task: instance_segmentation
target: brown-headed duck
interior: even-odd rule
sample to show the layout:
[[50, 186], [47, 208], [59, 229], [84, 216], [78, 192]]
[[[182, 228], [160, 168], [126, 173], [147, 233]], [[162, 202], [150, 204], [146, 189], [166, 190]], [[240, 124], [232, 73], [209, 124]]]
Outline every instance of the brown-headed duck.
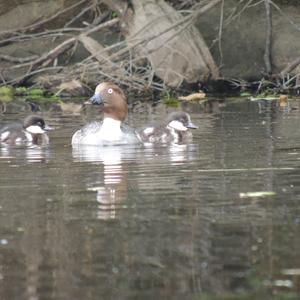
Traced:
[[134, 130], [124, 124], [123, 123], [127, 116], [128, 112], [126, 97], [122, 89], [115, 84], [110, 82], [103, 82], [96, 87], [95, 92], [91, 100], [92, 104], [98, 105], [102, 105], [103, 118], [103, 122], [93, 122], [87, 125], [75, 132], [72, 138], [72, 146], [87, 145], [99, 146], [114, 145], [118, 145], [138, 143], [139, 142]]

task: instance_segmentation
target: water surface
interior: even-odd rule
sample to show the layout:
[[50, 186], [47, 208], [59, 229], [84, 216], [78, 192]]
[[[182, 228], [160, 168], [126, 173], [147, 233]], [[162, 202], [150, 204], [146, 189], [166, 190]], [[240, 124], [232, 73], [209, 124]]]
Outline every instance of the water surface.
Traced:
[[[299, 299], [300, 277], [300, 171], [300, 110], [282, 111], [275, 103], [226, 100], [207, 104], [183, 104], [181, 108], [189, 112], [198, 129], [194, 131], [193, 144], [149, 147], [137, 146], [72, 149], [70, 142], [71, 135], [85, 123], [96, 118], [95, 109], [76, 115], [42, 109], [45, 120], [57, 129], [50, 133], [51, 145], [46, 148], [0, 148], [0, 299], [238, 299]], [[162, 119], [171, 109], [161, 103], [137, 103], [131, 106], [128, 124], [136, 128], [148, 122]], [[1, 116], [2, 123], [21, 118], [30, 113], [9, 111]], [[294, 108], [300, 108], [300, 101], [292, 101]]]

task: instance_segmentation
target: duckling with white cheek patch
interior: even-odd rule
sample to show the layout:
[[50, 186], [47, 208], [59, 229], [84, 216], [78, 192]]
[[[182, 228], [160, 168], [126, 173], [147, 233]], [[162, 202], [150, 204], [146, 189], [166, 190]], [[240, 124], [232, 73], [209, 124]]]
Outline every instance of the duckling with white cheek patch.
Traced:
[[128, 108], [125, 95], [121, 88], [114, 84], [109, 82], [103, 82], [96, 87], [94, 96], [90, 99], [93, 105], [103, 105], [103, 122], [93, 122], [85, 126], [81, 129], [75, 132], [72, 138], [72, 146], [85, 145], [103, 146], [108, 145], [131, 144], [139, 142], [134, 130], [123, 124], [123, 123], [127, 116], [128, 112]]
[[4, 144], [11, 145], [21, 145], [23, 144], [32, 145], [30, 144], [43, 146], [49, 144], [49, 138], [45, 131], [52, 129], [48, 126], [47, 126], [43, 118], [38, 116], [32, 115], [24, 119], [23, 123], [19, 122], [11, 123], [4, 126], [0, 129], [0, 142]]
[[166, 121], [161, 125], [151, 125], [144, 128], [138, 131], [138, 136], [140, 140], [144, 143], [180, 143], [178, 144], [184, 143], [188, 143], [192, 137], [192, 133], [188, 130], [198, 128], [192, 122], [190, 117], [188, 113], [184, 112], [173, 112], [167, 117]]

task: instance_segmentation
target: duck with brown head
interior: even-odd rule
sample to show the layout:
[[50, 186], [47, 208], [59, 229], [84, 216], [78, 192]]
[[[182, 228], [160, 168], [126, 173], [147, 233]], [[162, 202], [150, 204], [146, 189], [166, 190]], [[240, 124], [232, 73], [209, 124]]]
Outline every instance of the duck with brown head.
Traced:
[[121, 88], [110, 82], [103, 82], [98, 85], [95, 90], [95, 93], [91, 99], [92, 104], [97, 105], [102, 105], [103, 118], [103, 122], [93, 122], [85, 126], [73, 134], [72, 141], [72, 146], [85, 145], [102, 146], [109, 145], [128, 144], [137, 143], [138, 141], [134, 131], [129, 127], [121, 123], [126, 119], [128, 112], [128, 108], [125, 95]]

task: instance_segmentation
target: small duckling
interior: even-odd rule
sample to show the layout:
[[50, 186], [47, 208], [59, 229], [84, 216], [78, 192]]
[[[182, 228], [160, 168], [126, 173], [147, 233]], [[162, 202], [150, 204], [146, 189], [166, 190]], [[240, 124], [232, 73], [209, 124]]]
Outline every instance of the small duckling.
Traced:
[[45, 131], [52, 129], [48, 126], [47, 126], [43, 118], [35, 115], [30, 115], [24, 119], [23, 123], [21, 122], [10, 123], [0, 128], [0, 142], [9, 145], [13, 145], [32, 144], [41, 146], [49, 144], [49, 138]]
[[171, 143], [169, 142], [178, 143], [186, 143], [190, 141], [192, 137], [192, 133], [187, 129], [194, 129], [199, 128], [192, 123], [191, 119], [189, 114], [185, 112], [174, 112], [169, 114], [166, 120], [167, 121], [160, 125], [151, 125], [146, 127], [142, 129], [137, 132], [139, 138], [141, 142], [146, 143]]

